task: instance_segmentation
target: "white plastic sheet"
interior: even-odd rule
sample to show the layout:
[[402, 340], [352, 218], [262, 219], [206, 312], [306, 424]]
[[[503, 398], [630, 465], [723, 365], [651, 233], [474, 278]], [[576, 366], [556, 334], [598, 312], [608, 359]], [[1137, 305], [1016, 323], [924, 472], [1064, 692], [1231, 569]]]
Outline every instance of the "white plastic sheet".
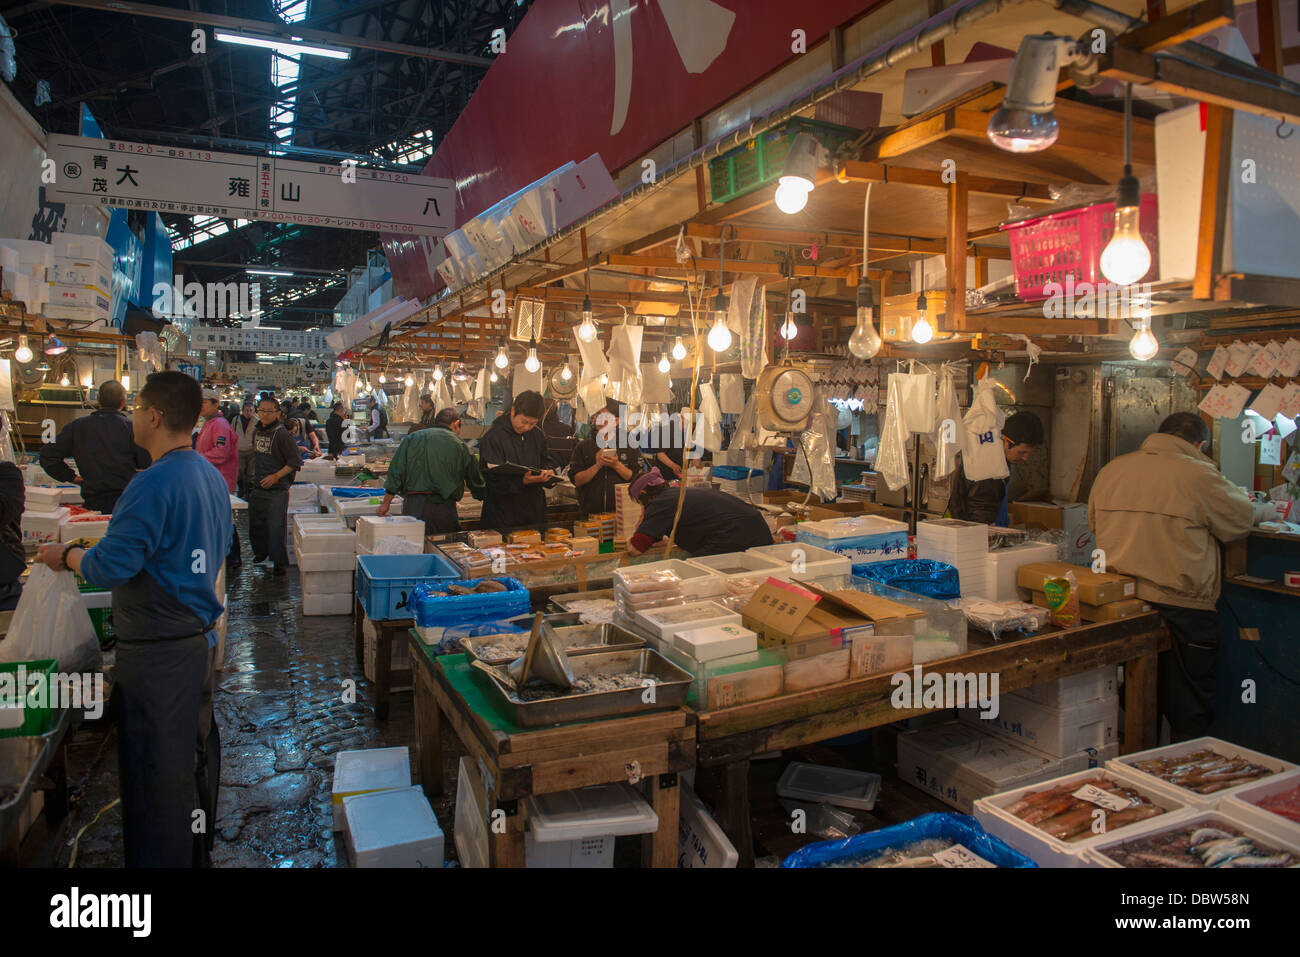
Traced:
[[598, 380], [609, 371], [609, 362], [601, 347], [599, 339], [588, 342], [578, 340], [578, 346], [581, 357], [581, 365], [580, 382], [585, 383], [592, 380]]
[[58, 659], [58, 670], [65, 673], [84, 673], [102, 671], [102, 658], [96, 633], [70, 571], [54, 571], [44, 564], [37, 564], [31, 573], [15, 610], [5, 639], [0, 642], [0, 661], [20, 661], [38, 659]]
[[956, 468], [959, 453], [962, 447], [961, 438], [963, 427], [959, 405], [957, 400], [953, 371], [945, 368], [941, 374], [938, 398], [936, 430], [935, 434], [936, 454], [935, 474], [937, 478], [945, 477]]
[[721, 451], [722, 445], [721, 412], [711, 384], [703, 383], [699, 385], [700, 397], [700, 407], [697, 426], [695, 430], [695, 441], [698, 445], [711, 452]]
[[996, 403], [994, 385], [991, 379], [985, 378], [976, 385], [971, 408], [964, 419], [962, 433], [962, 457], [963, 471], [967, 480], [976, 481], [1009, 477], [1009, 473], [1001, 431], [1006, 416]]
[[638, 404], [642, 399], [643, 384], [640, 363], [643, 326], [621, 325], [612, 329], [609, 356], [610, 369], [609, 376], [609, 396], [630, 405]]
[[725, 414], [740, 414], [744, 409], [744, 390], [742, 376], [735, 374], [721, 374], [719, 378], [719, 404], [721, 411]]
[[824, 390], [819, 389], [813, 405], [814, 410], [809, 419], [808, 428], [798, 435], [795, 440], [797, 448], [791, 478], [794, 482], [807, 484], [811, 492], [827, 500], [833, 499], [838, 493], [834, 469], [834, 448], [833, 443], [834, 425], [837, 419], [837, 411], [825, 396]]
[[889, 379], [892, 400], [892, 389], [897, 380], [901, 416], [904, 427], [911, 433], [927, 433], [934, 430], [936, 413], [935, 374], [927, 373], [890, 374]]
[[537, 373], [529, 372], [523, 363], [519, 363], [514, 366], [512, 382], [512, 395], [517, 396], [527, 390], [542, 392], [542, 371], [540, 365]]
[[481, 420], [485, 415], [487, 398], [489, 394], [489, 372], [485, 366], [479, 370], [475, 382], [473, 396], [467, 406], [466, 413], [470, 418]]
[[659, 371], [656, 363], [642, 363], [640, 368], [643, 382], [641, 401], [648, 405], [665, 405], [671, 403], [672, 398], [670, 374]]
[[888, 395], [884, 422], [881, 428], [877, 456], [875, 460], [876, 470], [885, 481], [888, 488], [893, 491], [903, 488], [908, 481], [907, 454], [907, 443], [911, 435], [905, 425], [901, 405], [899, 375], [890, 375], [888, 382]]
[[434, 395], [435, 413], [441, 411], [446, 408], [454, 408], [455, 404], [447, 384], [448, 380], [446, 376], [437, 382]]

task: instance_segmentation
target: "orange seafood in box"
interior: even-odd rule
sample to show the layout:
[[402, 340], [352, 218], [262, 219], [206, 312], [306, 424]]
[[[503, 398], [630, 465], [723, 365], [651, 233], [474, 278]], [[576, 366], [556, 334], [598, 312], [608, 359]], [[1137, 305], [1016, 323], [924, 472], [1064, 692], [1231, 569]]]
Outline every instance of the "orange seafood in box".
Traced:
[[535, 544], [541, 542], [541, 534], [535, 530], [521, 530], [509, 533], [508, 540], [509, 544]]

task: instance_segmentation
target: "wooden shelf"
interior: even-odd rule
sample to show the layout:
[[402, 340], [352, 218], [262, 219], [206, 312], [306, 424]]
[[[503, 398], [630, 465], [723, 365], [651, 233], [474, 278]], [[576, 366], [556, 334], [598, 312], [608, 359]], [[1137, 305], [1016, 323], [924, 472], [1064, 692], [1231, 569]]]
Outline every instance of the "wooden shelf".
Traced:
[[1258, 590], [1272, 592], [1292, 597], [1300, 597], [1300, 588], [1290, 588], [1280, 584], [1265, 584], [1243, 581], [1236, 577], [1226, 579], [1225, 584]]

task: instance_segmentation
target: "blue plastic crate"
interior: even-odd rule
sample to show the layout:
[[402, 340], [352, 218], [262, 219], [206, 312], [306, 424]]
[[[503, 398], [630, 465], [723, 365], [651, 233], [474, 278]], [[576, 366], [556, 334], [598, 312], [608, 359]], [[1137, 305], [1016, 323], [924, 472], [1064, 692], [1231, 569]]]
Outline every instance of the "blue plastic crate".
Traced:
[[416, 589], [410, 600], [417, 626], [423, 628], [451, 628], [485, 622], [503, 620], [528, 613], [530, 609], [530, 592], [519, 580], [508, 577], [494, 577], [490, 579], [478, 579], [461, 582], [466, 588], [474, 588], [480, 581], [491, 580], [503, 584], [507, 591], [460, 595], [436, 595], [428, 593], [439, 590], [437, 583], [430, 582], [426, 587]]
[[439, 553], [424, 554], [362, 555], [357, 558], [356, 586], [358, 597], [367, 617], [373, 621], [413, 618], [414, 612], [411, 600], [411, 591], [420, 583], [456, 581], [462, 577], [459, 568]]
[[892, 847], [899, 847], [924, 838], [947, 837], [953, 839], [998, 868], [1036, 868], [1036, 864], [995, 837], [986, 833], [976, 819], [967, 815], [952, 813], [932, 813], [889, 827], [857, 835], [848, 839], [819, 842], [808, 845], [790, 855], [782, 863], [782, 868], [810, 868], [831, 866], [873, 856]]

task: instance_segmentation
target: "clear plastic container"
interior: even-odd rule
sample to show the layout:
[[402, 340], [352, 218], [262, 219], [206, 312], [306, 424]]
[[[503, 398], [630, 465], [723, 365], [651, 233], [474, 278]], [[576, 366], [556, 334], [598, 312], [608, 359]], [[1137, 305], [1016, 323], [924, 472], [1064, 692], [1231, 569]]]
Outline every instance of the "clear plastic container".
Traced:
[[882, 784], [881, 776], [873, 773], [793, 761], [784, 771], [777, 785], [777, 794], [781, 797], [819, 802], [868, 811], [873, 809]]

